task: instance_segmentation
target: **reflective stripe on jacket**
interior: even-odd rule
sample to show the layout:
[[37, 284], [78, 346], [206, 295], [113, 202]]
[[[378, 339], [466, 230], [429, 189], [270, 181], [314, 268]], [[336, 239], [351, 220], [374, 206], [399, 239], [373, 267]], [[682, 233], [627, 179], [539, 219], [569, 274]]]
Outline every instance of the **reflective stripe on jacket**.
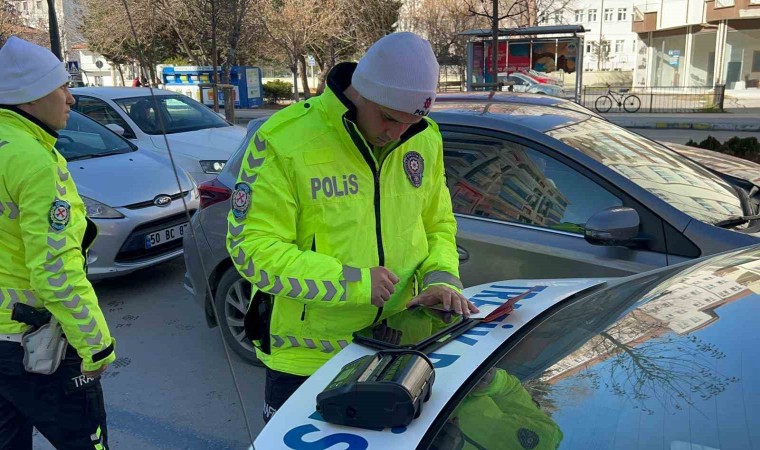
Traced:
[[[385, 153], [383, 160], [379, 162], [355, 126], [355, 108], [342, 94], [356, 65], [340, 64], [331, 72], [326, 93], [277, 112], [259, 129], [246, 152], [232, 201], [226, 245], [237, 268], [256, 288], [275, 295], [271, 326], [271, 355], [258, 352], [262, 361], [272, 369], [298, 375], [310, 375], [352, 339], [352, 333], [404, 309], [418, 287], [444, 283], [461, 290], [455, 241], [456, 227], [444, 173], [441, 135], [435, 123], [426, 118], [408, 130], [397, 147]], [[401, 279], [379, 317], [377, 308], [371, 304], [370, 267], [385, 266]]]
[[57, 136], [35, 119], [14, 108], [0, 109], [0, 333], [18, 333], [28, 329], [27, 325], [11, 320], [12, 305], [18, 302], [49, 310], [60, 323], [68, 341], [83, 359], [85, 370], [94, 370], [115, 359], [114, 344], [91, 284], [86, 278], [85, 261], [82, 245], [88, 226], [83, 202], [67, 169], [66, 161], [54, 147]]

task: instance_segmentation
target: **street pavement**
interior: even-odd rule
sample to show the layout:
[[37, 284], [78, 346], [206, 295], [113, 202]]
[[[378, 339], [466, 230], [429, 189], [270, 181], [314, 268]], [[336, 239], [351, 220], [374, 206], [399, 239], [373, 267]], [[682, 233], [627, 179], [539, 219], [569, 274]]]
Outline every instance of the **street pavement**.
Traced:
[[[117, 340], [116, 348], [117, 358], [102, 378], [108, 417], [108, 435], [111, 449], [150, 450], [178, 449], [199, 450], [247, 450], [250, 444], [237, 392], [234, 385], [218, 328], [208, 329], [202, 310], [183, 287], [184, 261], [180, 259], [114, 280], [97, 283], [95, 289], [112, 333]], [[255, 437], [263, 426], [262, 414], [263, 402], [264, 370], [247, 364], [234, 355], [230, 357], [242, 392], [244, 405], [251, 421], [252, 432]], [[42, 436], [36, 435], [34, 450], [47, 450], [53, 448]]]

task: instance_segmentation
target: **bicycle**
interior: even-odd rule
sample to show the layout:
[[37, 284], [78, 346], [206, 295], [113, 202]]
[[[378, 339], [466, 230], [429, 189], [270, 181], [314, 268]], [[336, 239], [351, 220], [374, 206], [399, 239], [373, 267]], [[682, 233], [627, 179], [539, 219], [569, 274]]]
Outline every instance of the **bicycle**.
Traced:
[[635, 94], [630, 94], [618, 93], [616, 99], [616, 95], [612, 90], [610, 85], [608, 84], [608, 89], [607, 94], [597, 98], [594, 105], [596, 110], [600, 113], [604, 113], [609, 112], [615, 102], [618, 107], [623, 109], [629, 113], [635, 113], [641, 108], [641, 100]]

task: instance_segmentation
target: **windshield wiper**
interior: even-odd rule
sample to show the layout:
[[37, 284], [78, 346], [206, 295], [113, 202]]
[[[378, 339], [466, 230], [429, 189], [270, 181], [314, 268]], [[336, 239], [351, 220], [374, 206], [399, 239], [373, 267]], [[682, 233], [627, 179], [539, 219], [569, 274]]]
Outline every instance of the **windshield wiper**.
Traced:
[[126, 151], [124, 150], [116, 150], [99, 153], [95, 153], [83, 155], [76, 156], [68, 158], [66, 157], [67, 161], [72, 161], [88, 159], [96, 158], [115, 155], [119, 154], [130, 153], [130, 151], [135, 151], [130, 149]]
[[86, 154], [88, 155], [81, 155], [72, 157], [64, 158], [68, 161], [74, 161], [88, 159], [94, 158], [95, 156], [91, 154]]
[[753, 220], [760, 220], [760, 215], [747, 215], [745, 216], [735, 216], [718, 222], [714, 224], [714, 226], [724, 228], [728, 228], [746, 223]]

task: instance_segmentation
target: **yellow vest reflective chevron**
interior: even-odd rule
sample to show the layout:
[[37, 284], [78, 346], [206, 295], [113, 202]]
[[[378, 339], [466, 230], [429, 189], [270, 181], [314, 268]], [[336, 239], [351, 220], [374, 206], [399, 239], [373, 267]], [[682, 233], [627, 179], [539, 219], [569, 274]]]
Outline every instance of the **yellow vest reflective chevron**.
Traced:
[[352, 334], [380, 319], [379, 310], [370, 303], [371, 287], [369, 269], [382, 264], [401, 278], [382, 313], [382, 319], [404, 309], [417, 287], [443, 283], [459, 289], [457, 252], [455, 243], [456, 225], [445, 181], [441, 137], [436, 124], [427, 118], [407, 133], [399, 145], [378, 162], [352, 121], [356, 111], [342, 93], [351, 72], [351, 66], [341, 65], [332, 71], [326, 92], [310, 100], [293, 105], [273, 115], [258, 131], [245, 154], [230, 213], [227, 247], [237, 268], [255, 287], [275, 295], [271, 326], [271, 354], [257, 353], [269, 368], [293, 374], [309, 375], [351, 341]]

